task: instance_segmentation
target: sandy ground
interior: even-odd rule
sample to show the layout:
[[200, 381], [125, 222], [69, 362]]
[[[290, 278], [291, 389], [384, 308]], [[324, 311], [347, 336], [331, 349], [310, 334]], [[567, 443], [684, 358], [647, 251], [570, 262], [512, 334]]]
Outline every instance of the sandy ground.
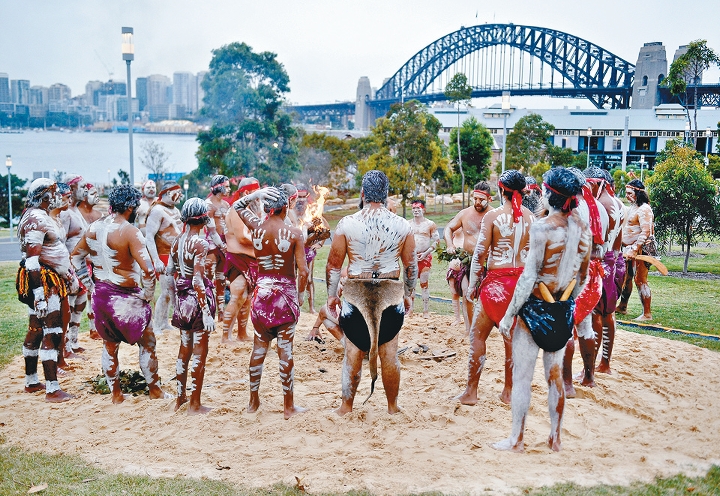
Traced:
[[[76, 454], [106, 470], [162, 476], [212, 477], [247, 486], [265, 487], [281, 481], [294, 485], [297, 475], [310, 492], [367, 489], [381, 495], [435, 490], [450, 493], [503, 492], [566, 481], [582, 484], [624, 484], [682, 472], [695, 475], [720, 462], [720, 354], [679, 342], [619, 330], [616, 342], [613, 376], [599, 375], [596, 389], [577, 387], [578, 397], [567, 402], [562, 435], [563, 451], [555, 454], [546, 447], [549, 425], [541, 359], [537, 362], [524, 454], [497, 452], [488, 445], [509, 435], [512, 411], [498, 400], [502, 387], [502, 344], [496, 330], [488, 341], [488, 360], [481, 380], [480, 401], [476, 407], [462, 406], [448, 398], [464, 389], [467, 369], [467, 342], [447, 316], [411, 317], [401, 333], [401, 345], [411, 347], [402, 357], [401, 403], [403, 413], [388, 416], [382, 384], [365, 406], [361, 404], [371, 387], [366, 363], [354, 413], [341, 418], [331, 412], [339, 405], [341, 346], [326, 333], [327, 345], [304, 341], [314, 317], [303, 313], [295, 345], [295, 390], [297, 403], [310, 411], [283, 421], [277, 354], [269, 352], [260, 391], [263, 402], [257, 414], [247, 414], [249, 342], [235, 348], [220, 344], [218, 332], [212, 335], [203, 400], [213, 410], [205, 417], [187, 417], [185, 407], [174, 413], [174, 400], [150, 400], [145, 396], [130, 398], [120, 406], [111, 405], [109, 396], [91, 394], [83, 382], [100, 373], [100, 343], [81, 336], [88, 361], [73, 361], [74, 369], [61, 381], [64, 388], [78, 397], [66, 404], [47, 404], [42, 394], [23, 393], [24, 375], [21, 356], [16, 358], [0, 376], [0, 433], [11, 443], [29, 450]], [[174, 368], [180, 335], [167, 332], [158, 337], [158, 356], [166, 390], [174, 393]], [[416, 344], [426, 344], [432, 351], [455, 350], [458, 356], [441, 361], [422, 361], [412, 351]], [[121, 368], [138, 370], [137, 347], [122, 345]], [[577, 353], [574, 369], [581, 367]], [[45, 427], [52, 418], [52, 432]]]

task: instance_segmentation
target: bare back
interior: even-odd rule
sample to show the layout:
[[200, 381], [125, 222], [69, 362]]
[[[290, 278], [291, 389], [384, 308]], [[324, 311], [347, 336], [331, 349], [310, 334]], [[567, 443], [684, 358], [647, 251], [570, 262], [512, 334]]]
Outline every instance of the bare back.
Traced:
[[229, 253], [240, 254], [247, 255], [254, 258], [255, 254], [251, 237], [251, 232], [243, 222], [238, 213], [234, 208], [230, 208], [225, 216], [226, 234], [226, 242]]
[[269, 217], [266, 221], [261, 223], [252, 233], [252, 239], [256, 257], [258, 261], [259, 274], [279, 275], [295, 279], [296, 267], [305, 266], [304, 244], [302, 234], [299, 229], [288, 226], [279, 216], [275, 215]]
[[484, 216], [478, 235], [478, 240], [474, 251], [473, 266], [481, 267], [486, 260], [488, 270], [523, 267], [526, 261], [529, 249], [529, 236], [530, 228], [534, 220], [534, 216], [527, 207], [522, 207], [522, 216], [516, 224], [514, 221], [511, 202], [507, 201], [503, 205], [490, 211]]

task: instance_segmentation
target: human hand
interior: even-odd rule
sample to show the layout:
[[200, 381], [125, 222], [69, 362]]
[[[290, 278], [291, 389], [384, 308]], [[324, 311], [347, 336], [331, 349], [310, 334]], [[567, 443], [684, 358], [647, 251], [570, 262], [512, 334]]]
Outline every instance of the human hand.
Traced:
[[164, 263], [159, 258], [154, 261], [153, 267], [154, 266], [156, 276], [158, 276], [158, 277], [164, 273], [165, 267]]
[[35, 314], [37, 318], [42, 319], [46, 317], [48, 313], [48, 307], [47, 302], [44, 297], [43, 298], [35, 300], [34, 305]]
[[209, 309], [206, 305], [202, 310], [202, 317], [203, 327], [205, 331], [213, 332], [215, 329], [215, 323], [214, 319], [210, 313]]
[[506, 338], [510, 338], [510, 332], [514, 321], [514, 317], [505, 315], [500, 322], [498, 328], [501, 334]]
[[624, 248], [623, 249], [623, 257], [627, 259], [628, 258], [635, 258], [635, 255], [636, 257], [638, 251], [635, 245], [629, 245]]
[[339, 307], [341, 303], [340, 299], [337, 297], [329, 297], [326, 304], [327, 309], [329, 314], [333, 316], [337, 321], [338, 315], [337, 307]]
[[303, 290], [298, 293], [298, 298], [299, 306], [302, 307], [304, 303], [305, 297], [305, 291]]
[[264, 202], [267, 201], [274, 201], [278, 199], [281, 195], [280, 191], [276, 188], [272, 187], [267, 187], [256, 191], [249, 196], [254, 200], [258, 199]]
[[409, 314], [412, 308], [412, 306], [413, 300], [411, 296], [405, 296], [404, 299], [404, 304], [405, 314]]

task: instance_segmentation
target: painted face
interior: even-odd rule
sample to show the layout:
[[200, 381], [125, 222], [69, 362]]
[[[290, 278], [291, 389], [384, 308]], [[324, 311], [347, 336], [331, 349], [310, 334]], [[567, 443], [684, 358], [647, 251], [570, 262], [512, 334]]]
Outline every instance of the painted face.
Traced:
[[308, 193], [303, 191], [298, 193], [297, 202], [296, 200], [295, 210], [302, 216], [305, 212], [307, 207], [308, 201]]
[[474, 207], [477, 212], [482, 212], [486, 210], [489, 204], [488, 198], [484, 194], [478, 193], [473, 193]]
[[626, 187], [626, 199], [631, 203], [635, 203], [636, 199], [636, 195], [634, 190], [630, 187]]
[[150, 198], [154, 198], [157, 194], [156, 184], [154, 181], [150, 180], [144, 185], [143, 189], [143, 193], [145, 197]]
[[97, 190], [94, 186], [90, 186], [88, 190], [87, 191], [86, 200], [88, 204], [92, 205], [96, 205], [99, 201], [99, 196]]
[[423, 204], [416, 203], [412, 205], [412, 212], [414, 217], [419, 218], [423, 216], [424, 214], [424, 209], [422, 205]]
[[230, 193], [230, 184], [228, 180], [221, 185], [222, 189], [221, 193], [224, 195], [226, 195]]
[[60, 209], [65, 210], [69, 206], [70, 198], [72, 194], [71, 192], [63, 193], [57, 192], [54, 199], [50, 206], [51, 209]]
[[170, 203], [176, 205], [182, 200], [183, 196], [182, 190], [180, 188], [176, 188], [165, 193], [163, 196], [166, 201], [166, 203]]
[[78, 202], [85, 200], [86, 192], [86, 184], [83, 180], [83, 182], [77, 183], [71, 187], [74, 198]]

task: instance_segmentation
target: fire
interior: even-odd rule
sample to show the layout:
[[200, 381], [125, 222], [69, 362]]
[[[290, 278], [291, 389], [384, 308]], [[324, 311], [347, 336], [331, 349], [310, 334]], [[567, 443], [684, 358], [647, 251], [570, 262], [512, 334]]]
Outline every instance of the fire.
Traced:
[[313, 219], [322, 219], [324, 210], [325, 198], [329, 192], [328, 188], [321, 186], [313, 186], [316, 198], [315, 202], [308, 204], [302, 219], [303, 224], [308, 225], [313, 225]]

